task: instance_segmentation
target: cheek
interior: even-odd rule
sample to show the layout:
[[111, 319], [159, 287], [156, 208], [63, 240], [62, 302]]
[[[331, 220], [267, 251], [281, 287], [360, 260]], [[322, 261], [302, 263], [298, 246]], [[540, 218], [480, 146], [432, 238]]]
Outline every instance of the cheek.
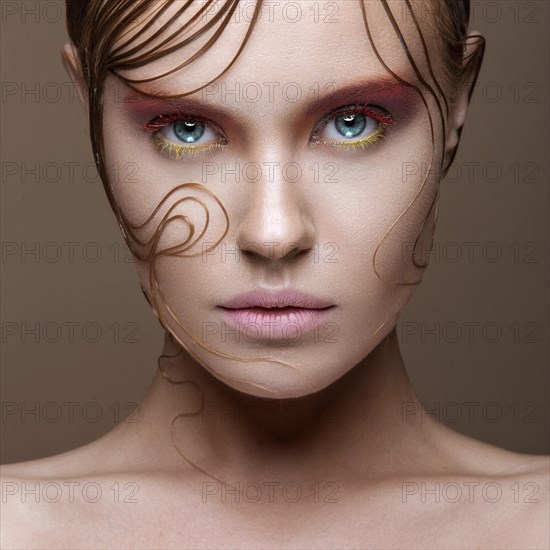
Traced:
[[427, 117], [418, 117], [383, 142], [383, 147], [370, 149], [363, 158], [345, 163], [340, 158], [338, 174], [338, 193], [326, 187], [325, 191], [332, 193], [319, 202], [319, 218], [327, 221], [321, 225], [321, 242], [330, 242], [337, 251], [338, 264], [333, 273], [333, 280], [338, 282], [339, 291], [345, 296], [347, 329], [351, 334], [362, 333], [367, 347], [376, 344], [392, 326], [414, 292], [423, 275], [423, 267], [416, 262], [413, 254], [420, 247], [426, 247], [432, 236], [435, 210], [434, 204], [439, 182], [437, 167], [440, 161], [441, 151], [437, 144], [437, 134], [432, 138]]
[[[190, 297], [198, 293], [200, 285], [193, 285], [193, 273], [198, 281], [204, 275], [207, 266], [202, 263], [201, 255], [207, 255], [226, 236], [229, 225], [229, 216], [225, 206], [215, 193], [201, 182], [201, 163], [174, 162], [160, 157], [158, 152], [148, 140], [145, 134], [137, 135], [139, 131], [122, 122], [122, 117], [106, 117], [104, 136], [106, 164], [113, 194], [118, 205], [129, 246], [136, 256], [136, 268], [143, 287], [150, 291], [158, 283], [161, 275], [163, 280], [162, 291], [176, 303], [184, 290]], [[132, 167], [132, 177], [124, 177], [128, 167]], [[186, 267], [186, 277], [182, 278], [178, 271]]]
[[420, 117], [412, 120], [403, 128], [387, 137], [379, 148], [377, 144], [362, 157], [358, 155], [350, 156], [346, 162], [341, 156], [337, 162], [337, 184], [318, 188], [316, 195], [318, 219], [323, 220], [320, 224], [320, 242], [330, 242], [337, 248], [339, 261], [346, 265], [349, 273], [354, 275], [353, 283], [362, 283], [361, 288], [372, 288], [389, 284], [395, 290], [395, 285], [419, 282], [422, 271], [412, 254], [431, 237], [435, 211], [435, 202], [440, 176], [437, 168], [440, 162], [441, 151], [437, 144], [437, 135], [432, 138], [427, 121]]

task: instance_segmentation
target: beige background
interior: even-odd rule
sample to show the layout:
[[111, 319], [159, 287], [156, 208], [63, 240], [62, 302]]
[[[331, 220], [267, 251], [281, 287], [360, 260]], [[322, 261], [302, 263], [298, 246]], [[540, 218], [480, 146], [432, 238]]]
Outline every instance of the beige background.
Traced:
[[[161, 329], [143, 298], [131, 263], [126, 263], [122, 240], [93, 167], [85, 117], [62, 68], [59, 51], [66, 38], [62, 1], [2, 2], [1, 74], [2, 78], [2, 222], [2, 385], [1, 460], [8, 463], [58, 453], [92, 441], [120, 421], [145, 390], [154, 373], [162, 339]], [[473, 26], [484, 33], [488, 42], [486, 58], [451, 180], [443, 183], [436, 240], [441, 254], [434, 257], [421, 286], [399, 322], [403, 353], [419, 396], [446, 423], [463, 432], [502, 447], [530, 453], [549, 453], [548, 354], [548, 191], [549, 1], [473, 1]], [[440, 327], [439, 343], [433, 333], [421, 331]], [[490, 342], [498, 328], [502, 334], [496, 342]]]

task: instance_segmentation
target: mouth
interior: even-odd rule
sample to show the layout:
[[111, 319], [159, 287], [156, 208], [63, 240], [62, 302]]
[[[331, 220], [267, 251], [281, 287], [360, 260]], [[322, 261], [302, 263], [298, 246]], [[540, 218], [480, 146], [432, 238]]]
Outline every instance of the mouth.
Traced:
[[336, 306], [330, 306], [323, 308], [310, 308], [291, 306], [285, 306], [281, 307], [277, 306], [270, 307], [254, 306], [243, 308], [229, 308], [222, 306], [218, 306], [219, 308], [224, 309], [230, 311], [244, 311], [242, 310], [256, 311], [262, 313], [268, 313], [277, 314], [294, 312], [302, 310], [306, 310], [319, 311], [332, 308]]
[[251, 316], [258, 316], [262, 318], [269, 318], [278, 319], [286, 316], [299, 315], [310, 311], [312, 314], [319, 313], [319, 314], [337, 307], [335, 306], [330, 306], [322, 308], [310, 308], [290, 306], [278, 307], [264, 307], [258, 306], [242, 308], [229, 308], [221, 306], [218, 306], [219, 309], [227, 312], [230, 314], [234, 313], [237, 314]]
[[229, 309], [247, 309], [251, 308], [272, 309], [283, 309], [289, 307], [304, 309], [324, 309], [333, 306], [334, 304], [323, 298], [294, 289], [288, 289], [273, 291], [260, 288], [236, 296], [218, 306]]
[[312, 331], [320, 332], [320, 323], [326, 320], [330, 313], [336, 306], [331, 306], [323, 308], [303, 308], [290, 306], [272, 308], [254, 307], [233, 309], [223, 307], [219, 307], [222, 316], [234, 330], [237, 330], [246, 337], [248, 341], [269, 340], [290, 340], [296, 342]]
[[305, 335], [315, 329], [319, 330], [319, 326], [330, 314], [337, 307], [326, 300], [313, 295], [294, 290], [287, 290], [276, 292], [271, 292], [259, 289], [239, 295], [217, 307], [223, 317], [232, 327], [255, 340], [288, 340], [297, 341]]

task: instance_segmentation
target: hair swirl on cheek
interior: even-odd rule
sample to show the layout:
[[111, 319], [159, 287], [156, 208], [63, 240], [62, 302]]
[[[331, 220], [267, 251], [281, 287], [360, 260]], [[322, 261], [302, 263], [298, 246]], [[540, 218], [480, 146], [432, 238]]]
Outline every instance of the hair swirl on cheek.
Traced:
[[[445, 150], [449, 104], [447, 96], [435, 75], [426, 42], [415, 12], [412, 7], [410, 0], [404, 0], [407, 13], [413, 21], [421, 43], [424, 56], [429, 75], [423, 75], [406, 42], [402, 32], [386, 0], [379, 0], [382, 5], [396, 35], [406, 55], [408, 62], [422, 87], [405, 80], [393, 71], [382, 58], [373, 38], [363, 0], [359, 0], [364, 24], [370, 44], [378, 60], [386, 70], [397, 80], [404, 85], [411, 88], [419, 97], [425, 109], [429, 122], [432, 150], [430, 162], [417, 192], [405, 209], [386, 231], [373, 256], [373, 269], [379, 278], [397, 285], [416, 285], [421, 282], [423, 271], [428, 264], [427, 260], [421, 264], [417, 259], [419, 249], [418, 245], [427, 221], [435, 208], [430, 234], [432, 239], [437, 221], [438, 209], [439, 185], [438, 183], [426, 215], [415, 239], [412, 251], [412, 263], [420, 271], [415, 279], [408, 281], [391, 280], [381, 275], [376, 263], [380, 249], [396, 227], [399, 222], [408, 212], [422, 194], [436, 161], [435, 155], [436, 149], [434, 122], [425, 92], [434, 100], [437, 111], [437, 115], [441, 124], [441, 149]], [[437, 177], [444, 176], [449, 167], [443, 168], [444, 155], [442, 154], [436, 173]], [[426, 80], [432, 80], [433, 86]], [[458, 143], [454, 152], [456, 154]]]
[[[387, 277], [383, 277], [377, 266], [378, 255], [385, 242], [390, 239], [399, 222], [417, 202], [425, 188], [436, 161], [436, 141], [433, 117], [424, 90], [433, 99], [441, 126], [441, 148], [442, 154], [437, 167], [436, 177], [440, 180], [445, 176], [456, 155], [462, 129], [458, 129], [458, 140], [447, 166], [443, 166], [446, 141], [448, 119], [450, 108], [447, 94], [435, 75], [427, 44], [416, 14], [409, 0], [403, 0], [408, 15], [413, 22], [422, 46], [425, 63], [429, 74], [423, 75], [386, 0], [379, 0], [405, 53], [409, 64], [422, 87], [407, 81], [394, 72], [383, 59], [375, 43], [369, 24], [364, 1], [359, 0], [364, 24], [369, 42], [375, 55], [386, 71], [402, 84], [412, 89], [419, 97], [428, 117], [431, 141], [431, 159], [417, 192], [403, 211], [386, 231], [373, 256], [373, 269], [378, 278], [400, 286], [412, 286], [421, 283], [424, 270], [428, 266], [428, 261], [421, 262], [416, 258], [421, 250], [419, 242], [425, 230], [427, 221], [433, 213], [430, 235], [430, 244], [433, 239], [438, 216], [438, 201], [440, 189], [439, 181], [436, 182], [436, 189], [427, 212], [418, 231], [412, 248], [411, 261], [418, 273], [415, 279], [407, 281], [391, 280]], [[459, 23], [456, 16], [453, 20], [455, 38], [450, 47], [454, 54], [459, 54], [461, 60], [453, 59], [454, 64], [461, 67], [460, 71], [451, 72], [451, 86], [458, 86], [463, 76], [468, 70], [471, 62], [477, 63], [474, 79], [477, 79], [484, 52], [485, 44], [484, 38], [480, 36], [473, 37], [480, 45], [471, 59], [465, 59], [465, 65], [462, 67], [469, 13], [469, 0], [445, 0], [445, 7], [441, 8], [442, 4], [435, 4], [440, 9], [463, 16], [463, 20]], [[389, 322], [396, 319], [400, 312], [395, 312], [375, 330], [378, 332]], [[433, 81], [433, 86], [427, 81]]]
[[[149, 97], [175, 98], [193, 94], [214, 82], [231, 68], [246, 45], [261, 12], [263, 0], [257, 0], [252, 18], [242, 43], [229, 64], [221, 73], [197, 89], [175, 95], [147, 93], [136, 86], [170, 75], [189, 65], [210, 48], [223, 33], [240, 0], [226, 0], [214, 16], [184, 39], [177, 40], [184, 32], [194, 28], [219, 0], [206, 0], [202, 8], [163, 40], [151, 46], [194, 2], [187, 0], [160, 28], [136, 45], [136, 40], [174, 5], [174, 0], [165, 0], [152, 4], [150, 0], [67, 0], [67, 19], [70, 38], [78, 49], [88, 88], [90, 134], [95, 161], [110, 203], [129, 248], [138, 259], [148, 264], [150, 296], [142, 289], [155, 314], [172, 342], [177, 339], [181, 349], [174, 356], [162, 355], [158, 361], [159, 369], [164, 378], [174, 384], [193, 384], [170, 372], [170, 359], [175, 359], [185, 350], [211, 373], [213, 369], [173, 333], [174, 324], [199, 346], [215, 355], [239, 362], [272, 362], [293, 370], [312, 387], [302, 370], [291, 364], [269, 357], [244, 358], [228, 354], [205, 345], [177, 316], [166, 301], [158, 271], [158, 262], [164, 258], [185, 258], [204, 254], [215, 248], [227, 233], [230, 221], [227, 211], [215, 194], [199, 183], [191, 182], [180, 183], [170, 190], [142, 223], [134, 224], [124, 214], [110, 183], [106, 167], [103, 134], [103, 93], [107, 74], [113, 74], [128, 86]], [[404, 80], [385, 63], [376, 47], [369, 24], [364, 0], [358, 0], [370, 45], [381, 64], [396, 79], [416, 92], [427, 112], [432, 142], [432, 155], [429, 168], [416, 194], [395, 222], [389, 228], [374, 252], [373, 267], [378, 278], [397, 285], [417, 285], [420, 277], [407, 281], [392, 281], [382, 276], [376, 262], [380, 249], [391, 236], [398, 223], [416, 202], [424, 188], [435, 159], [435, 134], [433, 120], [425, 93], [434, 100], [442, 127], [443, 146], [449, 106], [446, 95], [434, 75], [427, 45], [409, 0], [404, 1], [420, 37], [429, 75], [423, 76], [386, 1], [380, 1], [421, 87]], [[118, 71], [137, 68], [165, 56], [198, 39], [217, 25], [211, 38], [187, 60], [161, 75], [141, 80], [123, 77]], [[225, 221], [225, 227], [215, 244], [199, 252], [193, 252], [207, 231], [211, 209]], [[412, 263], [421, 272], [427, 264], [416, 261], [418, 242], [428, 219], [435, 208], [432, 233], [437, 219], [438, 187], [414, 243]], [[176, 451], [195, 468], [215, 480], [220, 480], [193, 463], [175, 444], [172, 428], [177, 420], [200, 414], [203, 402], [201, 393], [200, 404], [192, 411], [178, 414], [172, 419], [170, 433]], [[188, 226], [187, 238], [175, 245], [165, 246], [163, 237], [172, 224], [183, 224]], [[201, 206], [205, 215], [204, 226], [198, 231], [192, 218], [181, 213], [184, 207], [191, 204]], [[215, 376], [224, 380], [244, 383], [272, 392], [273, 388], [215, 372]], [[131, 35], [115, 48], [117, 39]], [[397, 315], [393, 314], [376, 332]], [[449, 2], [460, 2], [464, 0], [445, 0]]]
[[[229, 216], [224, 206], [212, 191], [197, 183], [186, 183], [177, 186], [167, 193], [146, 220], [140, 224], [132, 224], [121, 211], [121, 217], [124, 224], [124, 235], [132, 254], [149, 265], [149, 285], [152, 295], [150, 299], [143, 287], [142, 289], [155, 314], [165, 329], [173, 335], [174, 331], [167, 327], [162, 314], [162, 308], [167, 312], [167, 318], [185, 332], [197, 345], [218, 356], [243, 363], [267, 361], [282, 365], [296, 371], [305, 378], [304, 374], [292, 364], [268, 357], [259, 357], [247, 359], [220, 351], [208, 346], [182, 322], [174, 312], [165, 297], [160, 282], [157, 269], [158, 262], [164, 258], [189, 258], [203, 255], [215, 249], [225, 236], [229, 228]], [[205, 234], [209, 225], [210, 213], [207, 203], [197, 195], [206, 194], [225, 221], [225, 229], [216, 242], [196, 252], [187, 252], [191, 249], [197, 248]], [[186, 202], [201, 205], [205, 214], [205, 221], [201, 231], [196, 235], [195, 223], [188, 216], [174, 212]], [[188, 228], [188, 235], [185, 240], [174, 245], [165, 247], [163, 237], [171, 225], [185, 223]], [[277, 391], [267, 386], [258, 384], [245, 379], [214, 373], [217, 377], [227, 381], [236, 381], [272, 392]], [[211, 367], [178, 338], [179, 342], [189, 354], [208, 370], [212, 371]], [[137, 236], [136, 230], [147, 229], [152, 224], [154, 228], [150, 237], [144, 240]], [[157, 224], [154, 220], [166, 204], [170, 205]], [[174, 201], [174, 196], [184, 195]], [[178, 228], [177, 234], [182, 233]]]
[[[370, 44], [377, 58], [384, 68], [397, 80], [406, 86], [412, 88], [419, 96], [426, 110], [429, 122], [432, 147], [431, 160], [422, 182], [417, 192], [405, 209], [386, 231], [382, 240], [376, 248], [373, 257], [373, 268], [375, 273], [380, 279], [387, 280], [389, 279], [382, 277], [377, 267], [376, 262], [380, 249], [393, 230], [414, 204], [424, 189], [435, 159], [435, 136], [433, 119], [425, 96], [419, 87], [403, 79], [391, 69], [382, 58], [373, 38], [369, 24], [364, 2], [360, 1], [364, 24]], [[421, 74], [417, 64], [413, 58], [395, 18], [388, 5], [386, 0], [381, 0], [382, 5], [401, 44], [406, 53], [407, 58], [417, 77], [430, 94], [435, 99], [443, 130], [442, 135], [444, 141], [445, 135], [446, 120], [441, 107], [440, 99], [433, 89], [426, 81]], [[432, 230], [432, 236], [435, 229], [437, 214], [437, 200], [439, 192], [439, 187], [431, 202], [429, 210], [415, 240], [412, 256], [413, 265], [422, 271], [428, 263], [421, 264], [416, 261], [416, 253], [419, 239], [432, 210], [435, 205], [436, 209]], [[423, 35], [409, 1], [405, 0], [408, 11], [412, 16], [419, 34], [422, 38], [422, 42], [432, 77], [433, 73], [425, 41]], [[421, 281], [421, 277], [411, 281], [387, 281], [399, 285], [418, 285]], [[438, 87], [440, 93], [442, 88]]]

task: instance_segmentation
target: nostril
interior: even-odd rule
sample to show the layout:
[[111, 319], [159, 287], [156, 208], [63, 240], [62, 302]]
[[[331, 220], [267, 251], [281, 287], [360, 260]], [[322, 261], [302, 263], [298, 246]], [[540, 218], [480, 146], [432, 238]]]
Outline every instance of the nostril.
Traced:
[[307, 253], [307, 249], [305, 248], [301, 248], [297, 246], [297, 247], [292, 250], [286, 255], [288, 260], [290, 261], [294, 261], [299, 256], [303, 255]]
[[255, 260], [257, 256], [258, 255], [254, 252], [250, 250], [242, 250], [242, 252], [241, 252], [243, 255], [245, 260], [251, 262]]

